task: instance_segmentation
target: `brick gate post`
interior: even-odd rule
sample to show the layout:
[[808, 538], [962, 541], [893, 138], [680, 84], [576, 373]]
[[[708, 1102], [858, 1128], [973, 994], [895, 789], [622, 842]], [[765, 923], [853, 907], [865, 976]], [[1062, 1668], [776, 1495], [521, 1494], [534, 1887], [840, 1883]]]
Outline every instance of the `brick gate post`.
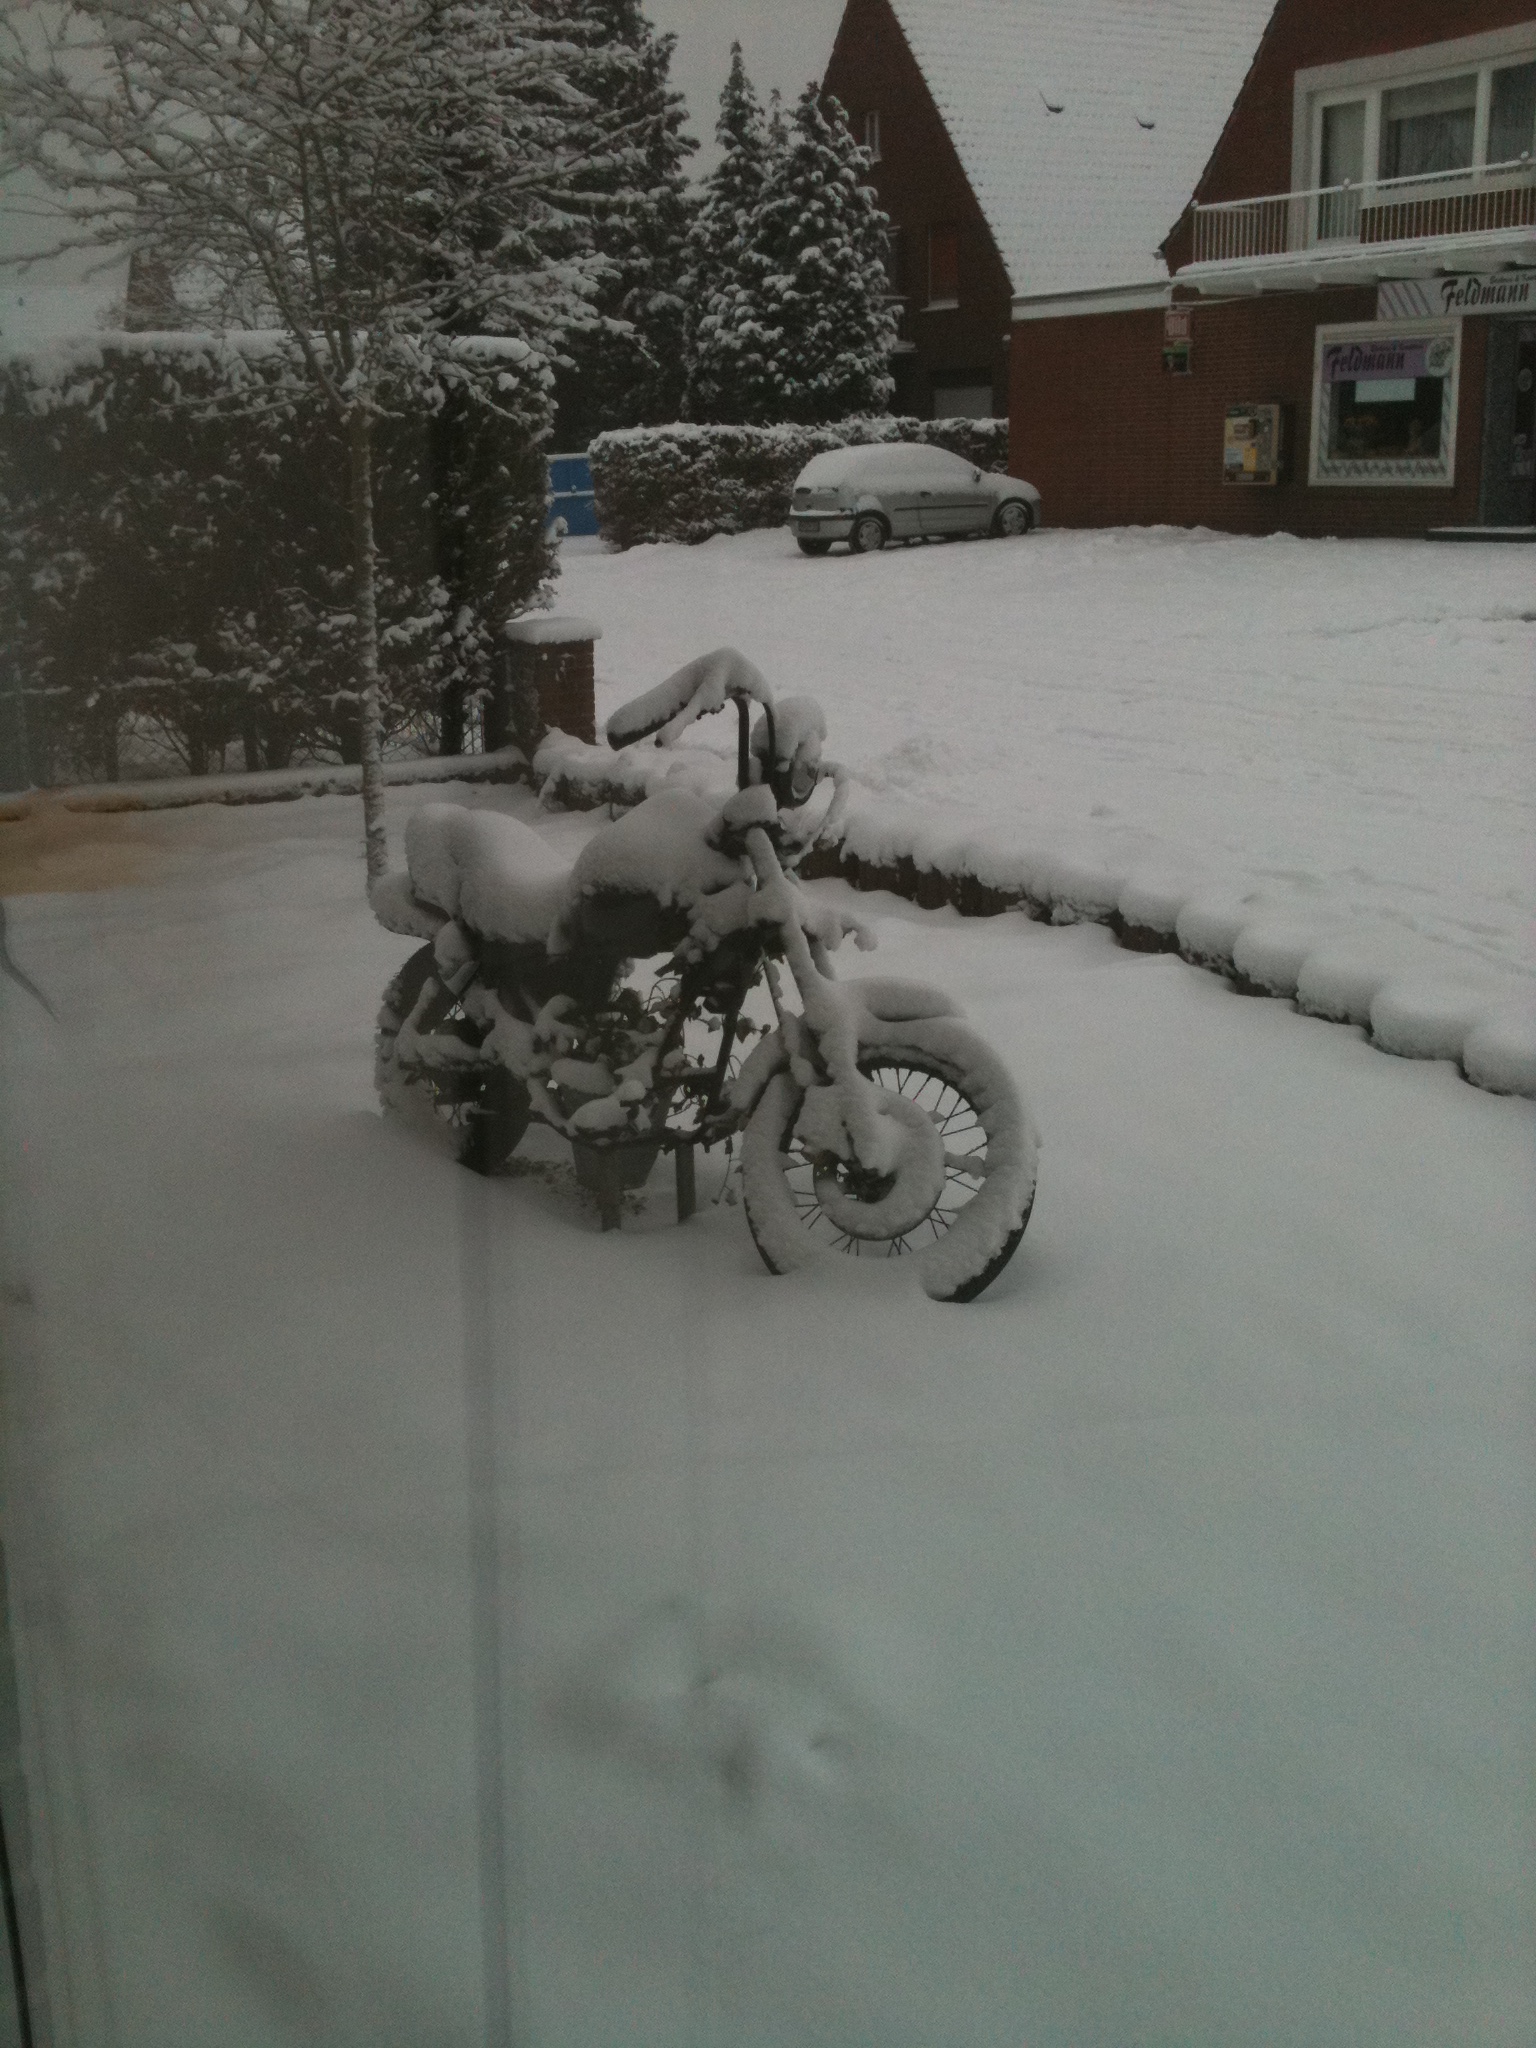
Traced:
[[515, 619], [504, 628], [505, 663], [503, 683], [487, 707], [485, 741], [488, 750], [514, 741], [529, 751], [553, 727], [592, 744], [596, 742], [594, 668], [594, 647], [602, 629], [587, 619], [538, 614]]

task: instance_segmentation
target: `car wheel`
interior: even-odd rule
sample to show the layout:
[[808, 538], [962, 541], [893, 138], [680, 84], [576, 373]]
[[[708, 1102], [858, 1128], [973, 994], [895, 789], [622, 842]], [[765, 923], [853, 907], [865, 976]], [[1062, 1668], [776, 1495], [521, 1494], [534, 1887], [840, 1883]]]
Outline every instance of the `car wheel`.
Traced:
[[1034, 523], [1033, 510], [1025, 500], [1008, 500], [999, 505], [993, 517], [991, 528], [993, 535], [1000, 537], [1018, 537], [1030, 532]]
[[807, 556], [818, 557], [827, 555], [832, 545], [831, 540], [805, 537], [797, 537], [797, 543], [800, 551]]
[[855, 520], [849, 538], [850, 551], [854, 553], [875, 552], [883, 548], [889, 536], [885, 520], [879, 514], [865, 513]]

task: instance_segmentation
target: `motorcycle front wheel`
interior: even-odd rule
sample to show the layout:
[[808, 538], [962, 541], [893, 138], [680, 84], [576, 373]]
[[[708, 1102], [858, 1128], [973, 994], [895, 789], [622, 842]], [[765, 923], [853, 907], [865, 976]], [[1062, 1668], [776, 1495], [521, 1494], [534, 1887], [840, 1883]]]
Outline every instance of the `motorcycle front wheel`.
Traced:
[[[501, 1064], [472, 1060], [485, 1034], [439, 980], [434, 948], [428, 944], [412, 955], [385, 990], [377, 1022], [375, 1045], [375, 1086], [384, 1110], [444, 1129], [460, 1163], [481, 1174], [494, 1173], [507, 1163], [531, 1120], [527, 1090]], [[415, 1057], [403, 1057], [399, 1047], [401, 1029], [414, 1016]]]
[[[884, 1026], [877, 1041], [861, 1044], [859, 1068], [874, 1084], [924, 1113], [943, 1145], [943, 1174], [931, 1207], [920, 1220], [885, 1235], [877, 1212], [885, 1206], [883, 1184], [805, 1146], [796, 1132], [805, 1093], [786, 1070], [774, 1076], [749, 1122], [743, 1146], [743, 1196], [749, 1229], [769, 1271], [782, 1275], [826, 1253], [865, 1258], [912, 1257], [925, 1290], [938, 1301], [973, 1301], [1004, 1269], [1022, 1239], [1034, 1198], [1038, 1140], [1009, 1073], [984, 1040], [949, 1016]], [[855, 1211], [862, 1200], [869, 1209], [869, 1222], [861, 1225]]]

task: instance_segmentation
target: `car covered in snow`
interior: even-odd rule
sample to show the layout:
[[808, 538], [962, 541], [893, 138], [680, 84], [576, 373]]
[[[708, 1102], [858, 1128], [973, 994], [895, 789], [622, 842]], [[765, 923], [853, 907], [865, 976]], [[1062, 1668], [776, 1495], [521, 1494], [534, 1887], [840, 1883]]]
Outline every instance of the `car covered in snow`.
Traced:
[[817, 455], [800, 473], [793, 490], [789, 524], [803, 553], [824, 555], [836, 541], [846, 542], [853, 553], [881, 549], [889, 541], [981, 534], [1012, 536], [1026, 534], [1041, 523], [1041, 498], [1034, 486], [1017, 478], [988, 471], [943, 448], [905, 441], [851, 446]]

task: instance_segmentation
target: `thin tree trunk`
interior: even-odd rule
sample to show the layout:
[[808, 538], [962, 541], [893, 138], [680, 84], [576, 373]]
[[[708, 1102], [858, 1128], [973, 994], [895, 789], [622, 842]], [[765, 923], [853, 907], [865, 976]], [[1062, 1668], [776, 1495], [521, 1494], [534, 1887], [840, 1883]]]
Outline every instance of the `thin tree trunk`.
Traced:
[[354, 605], [357, 637], [356, 646], [360, 700], [362, 792], [367, 873], [370, 880], [385, 874], [388, 862], [381, 756], [381, 712], [376, 595], [376, 549], [373, 518], [371, 418], [361, 404], [354, 405], [347, 420], [353, 536]]
[[[455, 616], [464, 596], [463, 552], [456, 527], [449, 515], [454, 469], [454, 438], [458, 400], [450, 395], [442, 407], [426, 421], [434, 519], [434, 557], [438, 577], [449, 594], [448, 613]], [[450, 682], [440, 694], [438, 755], [446, 757], [463, 754], [466, 722], [463, 678]]]
[[440, 726], [438, 752], [442, 757], [456, 757], [463, 754], [466, 724], [464, 690], [462, 683], [455, 682], [444, 691], [440, 705]]

